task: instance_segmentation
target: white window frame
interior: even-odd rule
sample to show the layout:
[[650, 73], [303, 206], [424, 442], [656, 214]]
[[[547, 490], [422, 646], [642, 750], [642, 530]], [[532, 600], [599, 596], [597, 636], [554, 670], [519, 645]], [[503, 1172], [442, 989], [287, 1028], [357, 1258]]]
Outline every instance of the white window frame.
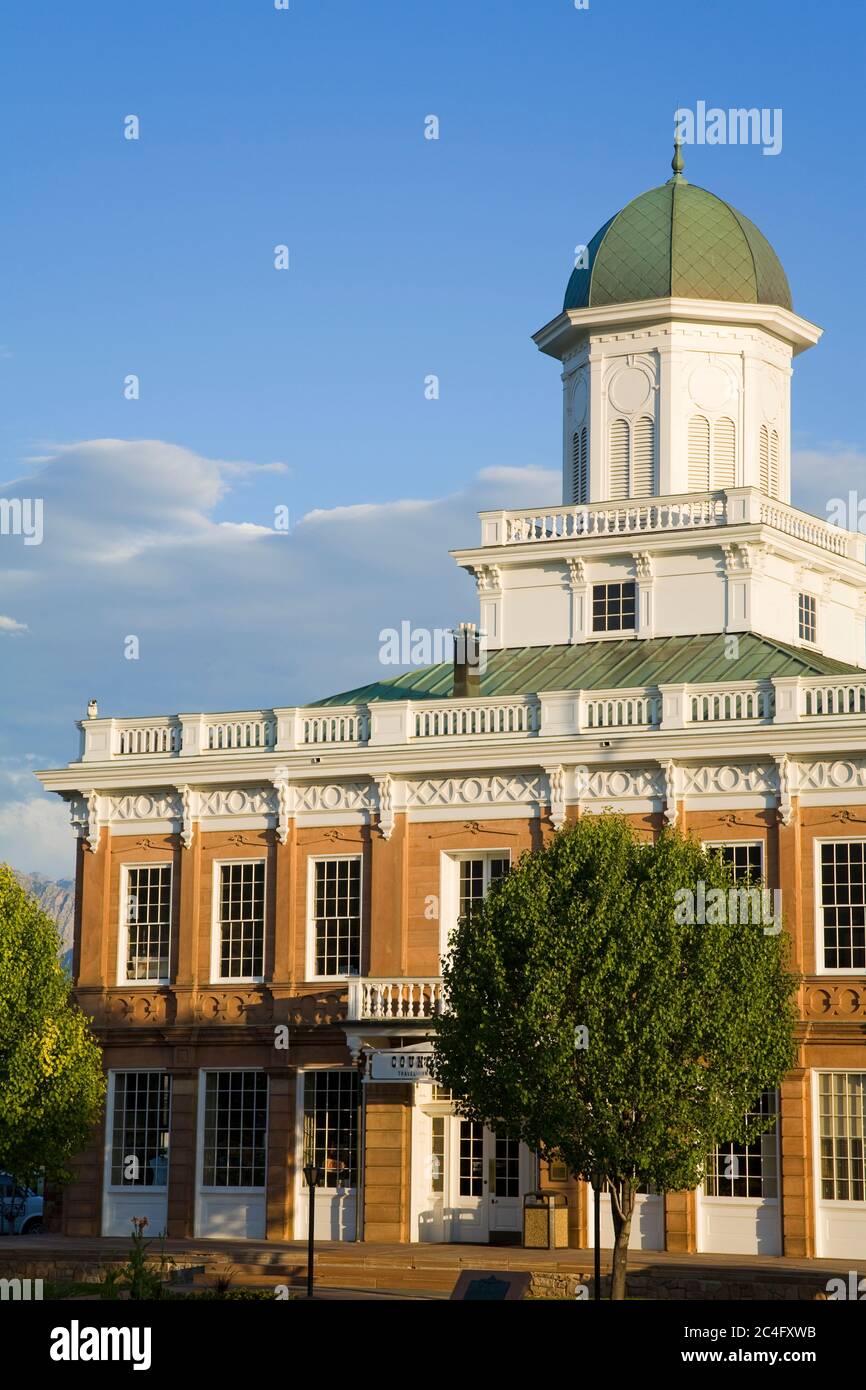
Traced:
[[[821, 845], [828, 844], [859, 843], [866, 845], [866, 836], [836, 835], [816, 837], [813, 843], [813, 908], [815, 963], [815, 974], [828, 977], [847, 978], [856, 977], [866, 973], [866, 967], [825, 967], [824, 962], [824, 927], [821, 897]], [[846, 1070], [838, 1067], [826, 1069], [831, 1071]]]
[[[598, 579], [588, 581], [587, 614], [588, 638], [593, 641], [604, 640], [615, 640], [632, 637], [637, 638], [641, 623], [640, 601], [641, 593], [639, 581], [631, 575], [621, 579]], [[629, 584], [633, 586], [634, 592], [634, 624], [630, 627], [615, 629], [594, 629], [594, 590], [598, 587], [624, 586]]]
[[265, 974], [246, 976], [224, 976], [220, 975], [221, 947], [220, 895], [222, 866], [260, 863], [264, 865], [263, 922], [262, 966], [264, 971], [267, 953], [267, 938], [268, 866], [266, 856], [241, 856], [214, 860], [212, 868], [211, 943], [210, 984], [262, 984], [265, 980]]
[[505, 857], [512, 865], [512, 850], [510, 846], [485, 848], [443, 850], [440, 855], [440, 959], [446, 954], [450, 934], [456, 930], [459, 918], [460, 878], [459, 866], [462, 861], [484, 859], [487, 863], [485, 870], [485, 897], [490, 885], [489, 860]]
[[[172, 858], [144, 862], [132, 861], [122, 863], [120, 885], [116, 982], [119, 987], [151, 987], [155, 985], [167, 985], [171, 983], [171, 956], [173, 943], [174, 921], [174, 867]], [[126, 967], [128, 951], [128, 932], [127, 907], [129, 892], [129, 870], [158, 868], [169, 867], [169, 974], [164, 977], [129, 979], [126, 975]]]
[[[195, 1184], [196, 1196], [196, 1225], [198, 1225], [198, 1201], [201, 1194], [261, 1194], [267, 1192], [269, 1163], [269, 1138], [271, 1090], [266, 1068], [259, 1065], [239, 1065], [235, 1066], [211, 1066], [198, 1069], [197, 1126]], [[259, 1186], [213, 1186], [203, 1183], [203, 1161], [205, 1132], [206, 1078], [207, 1074], [220, 1074], [229, 1072], [264, 1073], [267, 1085], [266, 1117], [264, 1143], [265, 1151], [265, 1171], [263, 1184]]]
[[[124, 1066], [109, 1069], [105, 1119], [105, 1139], [103, 1161], [104, 1184], [106, 1193], [130, 1195], [140, 1192], [158, 1194], [168, 1193], [172, 1154], [172, 1128], [174, 1093], [173, 1075], [167, 1067], [148, 1067]], [[116, 1079], [119, 1074], [132, 1073], [148, 1073], [169, 1076], [169, 1140], [166, 1184], [116, 1184], [111, 1181]]]
[[717, 849], [742, 846], [759, 847], [761, 863], [759, 875], [766, 885], [766, 845], [764, 839], [755, 839], [730, 839], [701, 841], [704, 847], [710, 849]]
[[[365, 869], [363, 851], [331, 855], [325, 854], [309, 855], [307, 873], [307, 916], [305, 969], [307, 981], [338, 981], [343, 982], [358, 978], [362, 972], [365, 942]], [[315, 891], [316, 865], [324, 861], [359, 861], [359, 914], [360, 918], [358, 971], [354, 973], [322, 974], [316, 972], [316, 896]]]
[[[813, 648], [817, 648], [819, 644], [820, 630], [820, 617], [821, 605], [819, 595], [804, 589], [799, 589], [795, 596], [795, 615], [797, 638], [798, 644]], [[813, 606], [814, 627], [815, 635], [811, 638], [802, 636], [801, 625], [800, 600], [804, 598], [810, 600]]]
[[866, 1209], [866, 1202], [849, 1199], [823, 1198], [822, 1193], [820, 1112], [820, 1088], [818, 1079], [820, 1075], [852, 1074], [862, 1074], [866, 1067], [861, 1068], [843, 1065], [811, 1068], [809, 1073], [811, 1090], [813, 1198], [817, 1258], [826, 1257], [822, 1244], [821, 1209], [828, 1209], [841, 1214], [848, 1212], [862, 1217]]

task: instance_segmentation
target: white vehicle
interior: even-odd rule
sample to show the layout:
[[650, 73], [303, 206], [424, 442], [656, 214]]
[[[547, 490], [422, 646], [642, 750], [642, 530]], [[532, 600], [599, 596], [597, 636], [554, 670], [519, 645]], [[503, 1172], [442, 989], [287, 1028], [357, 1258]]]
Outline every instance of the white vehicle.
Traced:
[[11, 1234], [39, 1234], [43, 1228], [43, 1198], [28, 1187], [16, 1183], [8, 1173], [0, 1173], [0, 1236]]

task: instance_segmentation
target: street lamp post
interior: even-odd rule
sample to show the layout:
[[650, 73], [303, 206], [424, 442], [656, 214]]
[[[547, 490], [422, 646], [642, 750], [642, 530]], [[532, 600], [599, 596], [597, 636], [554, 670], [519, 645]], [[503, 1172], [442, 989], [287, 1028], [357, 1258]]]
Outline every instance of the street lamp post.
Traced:
[[313, 1161], [304, 1166], [303, 1172], [308, 1185], [309, 1195], [308, 1220], [307, 1292], [307, 1298], [313, 1299], [314, 1277], [314, 1242], [315, 1220], [315, 1198], [316, 1188], [321, 1184], [322, 1176], [322, 1169]]

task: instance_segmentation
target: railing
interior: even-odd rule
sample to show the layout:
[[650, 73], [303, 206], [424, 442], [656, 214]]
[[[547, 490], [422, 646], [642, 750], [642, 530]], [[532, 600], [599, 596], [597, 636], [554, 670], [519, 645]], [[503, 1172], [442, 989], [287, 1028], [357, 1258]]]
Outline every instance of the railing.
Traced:
[[850, 538], [849, 533], [783, 503], [767, 500], [761, 502], [760, 518], [762, 522], [782, 532], [841, 556], [850, 554]]
[[424, 702], [414, 713], [413, 737], [423, 738], [500, 735], [524, 735], [537, 733], [539, 718], [538, 700], [522, 698], [479, 703], [475, 702], [460, 703], [453, 701], [431, 704]]
[[273, 721], [265, 718], [252, 719], [227, 722], [207, 722], [207, 751], [233, 749], [272, 749], [275, 741], [275, 725]]
[[96, 719], [84, 721], [83, 761], [96, 763], [115, 759], [289, 753], [311, 748], [332, 749], [336, 757], [367, 748], [388, 748], [440, 741], [510, 741], [578, 736], [611, 730], [656, 732], [710, 724], [750, 725], [767, 724], [785, 725], [809, 719], [866, 718], [866, 673], [862, 679], [831, 677], [778, 677], [766, 680], [705, 684], [670, 684], [614, 690], [559, 691], [491, 699], [375, 702], [369, 705], [315, 710], [304, 709], [260, 711], [215, 718], [203, 715], [128, 720]]
[[441, 1012], [441, 977], [393, 977], [363, 978], [350, 981], [347, 1019], [352, 1020], [406, 1020], [414, 1018], [430, 1019]]
[[634, 535], [745, 525], [764, 525], [835, 555], [863, 562], [866, 557], [866, 544], [862, 535], [831, 524], [778, 500], [774, 500], [753, 487], [721, 489], [710, 493], [679, 494], [618, 503], [575, 505], [481, 513], [482, 547], [576, 541], [583, 538]]
[[654, 726], [659, 722], [661, 702], [655, 694], [642, 694], [626, 692], [596, 696], [586, 696], [583, 701], [582, 726], [586, 729], [638, 726]]
[[178, 753], [180, 746], [180, 728], [178, 724], [161, 722], [157, 724], [144, 722], [120, 727], [117, 731], [117, 756], [173, 755]]
[[506, 544], [569, 539], [584, 537], [689, 529], [725, 525], [725, 499], [723, 493], [709, 495], [698, 495], [666, 500], [654, 499], [645, 503], [601, 507], [581, 506], [562, 507], [540, 512], [531, 510], [506, 513], [504, 517], [505, 529], [504, 540]]
[[705, 691], [698, 694], [689, 694], [689, 722], [694, 723], [737, 721], [771, 721], [775, 713], [775, 701], [773, 687], [767, 683], [748, 688]]
[[354, 711], [350, 713], [342, 712], [333, 714], [327, 713], [305, 715], [302, 719], [302, 740], [303, 744], [334, 744], [361, 743], [366, 740], [367, 721], [362, 713]]
[[866, 714], [866, 682], [841, 682], [838, 678], [818, 682], [812, 681], [800, 685], [801, 716], [810, 717], [817, 716]]

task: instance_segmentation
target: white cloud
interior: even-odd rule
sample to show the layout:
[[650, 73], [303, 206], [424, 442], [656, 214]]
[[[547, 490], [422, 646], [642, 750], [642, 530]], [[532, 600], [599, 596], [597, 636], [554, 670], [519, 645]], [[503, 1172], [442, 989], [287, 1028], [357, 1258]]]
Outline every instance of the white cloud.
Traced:
[[5, 633], [12, 635], [18, 635], [27, 630], [27, 624], [21, 623], [10, 617], [0, 614], [0, 634]]

